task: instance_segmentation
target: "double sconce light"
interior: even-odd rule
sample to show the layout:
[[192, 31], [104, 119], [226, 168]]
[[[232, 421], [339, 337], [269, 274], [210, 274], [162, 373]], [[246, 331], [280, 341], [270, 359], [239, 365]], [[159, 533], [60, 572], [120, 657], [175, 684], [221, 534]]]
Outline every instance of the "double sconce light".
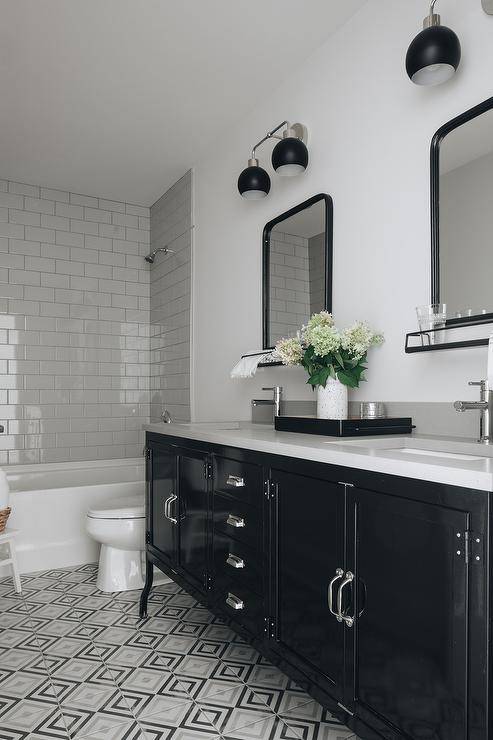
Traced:
[[[447, 81], [455, 74], [461, 59], [461, 47], [459, 39], [453, 30], [441, 24], [440, 15], [434, 11], [437, 0], [432, 0], [428, 16], [423, 20], [423, 29], [413, 40], [408, 49], [406, 57], [406, 72], [413, 83], [420, 85], [436, 85]], [[493, 0], [482, 0], [482, 7], [487, 14], [493, 15]]]
[[[294, 176], [304, 172], [308, 164], [308, 151], [306, 146], [307, 136], [307, 130], [304, 125], [297, 123], [290, 125], [288, 121], [284, 121], [270, 131], [253, 147], [247, 168], [242, 171], [238, 179], [238, 189], [241, 196], [247, 199], [256, 200], [265, 197], [270, 192], [271, 182], [268, 173], [259, 165], [259, 161], [256, 157], [256, 149], [266, 141], [272, 138], [280, 139], [273, 150], [271, 159], [274, 170], [281, 176]], [[282, 136], [276, 133], [285, 127]]]

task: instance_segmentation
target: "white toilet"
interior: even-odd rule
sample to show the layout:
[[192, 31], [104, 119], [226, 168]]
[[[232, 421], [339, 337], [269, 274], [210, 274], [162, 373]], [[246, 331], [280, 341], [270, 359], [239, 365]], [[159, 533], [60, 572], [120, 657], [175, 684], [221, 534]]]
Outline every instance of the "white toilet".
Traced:
[[144, 495], [112, 500], [102, 508], [89, 510], [87, 514], [86, 527], [88, 534], [101, 545], [97, 582], [98, 589], [107, 592], [118, 592], [143, 588], [143, 552], [145, 548], [145, 524]]

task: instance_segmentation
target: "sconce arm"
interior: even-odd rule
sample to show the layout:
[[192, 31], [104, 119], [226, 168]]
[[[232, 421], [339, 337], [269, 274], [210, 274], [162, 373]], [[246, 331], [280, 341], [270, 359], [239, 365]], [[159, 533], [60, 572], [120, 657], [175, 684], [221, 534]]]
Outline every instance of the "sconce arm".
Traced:
[[260, 141], [256, 143], [252, 149], [252, 153], [251, 160], [256, 159], [256, 149], [266, 141], [271, 138], [277, 138], [281, 139], [283, 137], [275, 136], [275, 135], [278, 130], [285, 126], [289, 129], [289, 121], [284, 121], [267, 133]]

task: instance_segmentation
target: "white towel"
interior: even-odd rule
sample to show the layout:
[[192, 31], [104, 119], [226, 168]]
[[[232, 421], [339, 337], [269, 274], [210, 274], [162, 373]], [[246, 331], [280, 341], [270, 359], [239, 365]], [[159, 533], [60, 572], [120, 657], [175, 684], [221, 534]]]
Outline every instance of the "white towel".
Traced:
[[231, 369], [230, 377], [234, 379], [250, 378], [255, 376], [259, 364], [266, 361], [271, 355], [271, 351], [263, 354], [251, 355], [242, 357], [238, 363]]
[[9, 484], [5, 472], [0, 468], [0, 510], [8, 508], [9, 504]]

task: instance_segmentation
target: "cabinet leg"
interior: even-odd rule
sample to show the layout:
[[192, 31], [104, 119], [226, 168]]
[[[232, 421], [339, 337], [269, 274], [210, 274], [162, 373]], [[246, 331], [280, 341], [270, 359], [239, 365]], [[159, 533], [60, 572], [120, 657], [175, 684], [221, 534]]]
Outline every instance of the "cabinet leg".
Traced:
[[153, 564], [150, 560], [146, 560], [146, 575], [144, 587], [142, 591], [140, 599], [139, 618], [143, 619], [147, 618], [147, 609], [148, 597], [152, 587], [153, 582], [154, 568]]

